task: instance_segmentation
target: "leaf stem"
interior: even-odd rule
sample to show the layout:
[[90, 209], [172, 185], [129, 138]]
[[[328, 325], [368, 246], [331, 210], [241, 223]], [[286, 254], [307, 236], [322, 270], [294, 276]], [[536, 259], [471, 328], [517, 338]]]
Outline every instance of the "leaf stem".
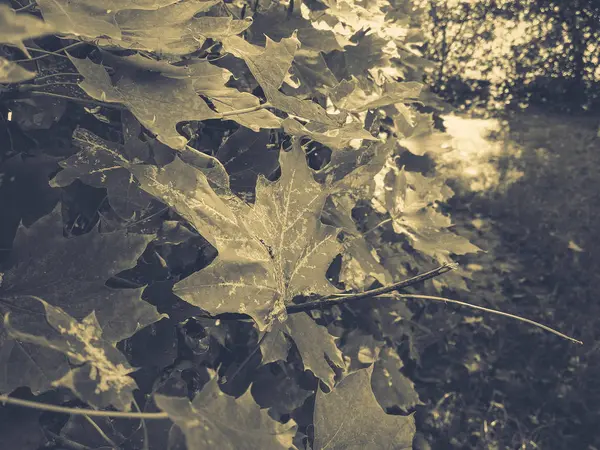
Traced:
[[114, 448], [118, 448], [117, 444], [112, 441], [94, 420], [86, 414], [82, 415], [107, 443]]
[[[45, 96], [57, 98], [61, 98], [67, 100], [73, 101], [78, 103], [95, 105], [105, 107], [118, 109], [123, 110], [127, 110], [126, 106], [116, 103], [109, 103], [97, 101], [92, 99], [88, 99], [72, 97], [54, 93], [41, 91], [27, 91], [28, 94], [32, 96]], [[42, 87], [45, 85], [40, 85], [37, 87]]]
[[50, 78], [58, 76], [82, 76], [78, 73], [74, 72], [56, 72], [58, 73], [54, 73], [46, 75], [40, 77], [36, 77], [34, 81], [37, 82]]
[[35, 57], [28, 59], [15, 60], [12, 62], [29, 62], [45, 58], [51, 56], [56, 56], [69, 59], [64, 55], [60, 54], [60, 52], [66, 51], [83, 44], [88, 43], [83, 41], [78, 41], [63, 48], [55, 52], [46, 50], [28, 47], [26, 48], [30, 51], [33, 51], [43, 53], [43, 55]]
[[57, 413], [79, 415], [86, 415], [92, 417], [111, 417], [129, 419], [168, 419], [169, 415], [165, 412], [152, 413], [112, 411], [105, 411], [77, 408], [64, 407], [56, 405], [48, 404], [10, 397], [5, 395], [0, 395], [0, 403], [4, 403], [45, 411], [55, 412]]
[[219, 118], [223, 118], [238, 115], [254, 112], [263, 109], [267, 108], [272, 106], [267, 102], [262, 104], [251, 107], [238, 110], [229, 111], [222, 113], [219, 114]]
[[447, 263], [437, 268], [391, 285], [358, 293], [347, 293], [335, 294], [313, 301], [301, 304], [287, 306], [287, 310], [288, 314], [341, 304], [346, 302], [365, 298], [369, 298], [389, 293], [418, 283], [438, 276], [457, 268], [457, 263]]

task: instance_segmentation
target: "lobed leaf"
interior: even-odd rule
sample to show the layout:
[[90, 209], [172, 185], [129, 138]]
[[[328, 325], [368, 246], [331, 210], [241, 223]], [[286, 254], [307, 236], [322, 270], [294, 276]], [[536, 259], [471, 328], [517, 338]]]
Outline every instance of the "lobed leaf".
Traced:
[[283, 424], [272, 419], [268, 414], [266, 409], [262, 409], [255, 403], [249, 390], [237, 399], [227, 395], [220, 390], [216, 378], [212, 378], [195, 397], [192, 402], [185, 398], [171, 397], [158, 394], [154, 394], [154, 399], [159, 408], [166, 412], [171, 420], [183, 431], [188, 448], [192, 449], [211, 448], [218, 448], [226, 450], [283, 449], [295, 448], [292, 441], [296, 431], [296, 425], [293, 419]]
[[313, 422], [315, 427], [314, 450], [331, 449], [331, 450], [364, 449], [376, 450], [383, 449], [412, 449], [412, 443], [415, 432], [415, 423], [413, 415], [405, 416], [389, 415], [385, 413], [377, 401], [371, 389], [371, 375], [373, 371], [373, 365], [365, 369], [361, 369], [345, 377], [330, 393], [326, 395], [321, 389], [317, 392]]
[[[155, 307], [141, 300], [141, 289], [112, 289], [105, 286], [105, 281], [114, 275], [133, 266], [153, 236], [128, 234], [122, 231], [101, 234], [95, 230], [74, 238], [64, 238], [60, 207], [56, 207], [52, 213], [36, 221], [30, 228], [20, 227], [17, 231], [10, 257], [8, 270], [4, 273], [0, 287], [0, 311], [3, 315], [10, 313], [12, 323], [17, 323], [25, 333], [43, 329], [43, 315], [36, 311], [34, 297], [40, 298], [47, 304], [62, 311], [76, 320], [85, 320], [93, 311], [104, 340], [113, 344], [131, 336], [139, 329], [162, 318]], [[70, 367], [66, 359], [56, 351], [41, 351], [38, 347], [18, 342], [7, 335], [3, 328], [0, 332], [2, 347], [0, 354], [0, 365], [7, 369], [0, 377], [0, 391], [9, 392], [19, 386], [28, 385], [35, 393], [49, 389], [54, 381], [69, 374]]]

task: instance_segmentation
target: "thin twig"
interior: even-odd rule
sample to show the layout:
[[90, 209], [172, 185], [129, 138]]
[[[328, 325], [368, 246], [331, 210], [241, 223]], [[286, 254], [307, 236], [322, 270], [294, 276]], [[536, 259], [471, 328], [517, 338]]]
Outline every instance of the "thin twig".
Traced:
[[335, 294], [313, 301], [306, 303], [286, 306], [286, 310], [288, 314], [341, 304], [350, 301], [361, 299], [374, 297], [389, 293], [418, 283], [438, 276], [457, 268], [457, 263], [447, 263], [437, 268], [391, 285], [369, 290], [364, 292], [356, 293], [347, 293]]
[[39, 77], [35, 78], [34, 82], [38, 82], [45, 79], [54, 77], [59, 76], [82, 76], [82, 75], [76, 72], [56, 72], [58, 73], [54, 73]]
[[83, 414], [84, 417], [100, 435], [108, 444], [114, 448], [117, 448], [118, 446], [115, 442], [110, 439], [106, 434], [94, 420], [86, 414]]
[[507, 317], [533, 325], [575, 343], [583, 345], [583, 342], [574, 338], [568, 336], [552, 328], [532, 320], [504, 312], [480, 306], [457, 300], [434, 296], [414, 294], [404, 294], [398, 293], [393, 296], [404, 298], [411, 298], [431, 300], [447, 303], [452, 303], [468, 307], [490, 313]]
[[218, 118], [222, 118], [227, 117], [244, 114], [253, 112], [270, 107], [272, 106], [267, 102], [256, 106], [251, 107], [238, 110], [235, 110], [222, 113], [219, 114]]
[[[140, 420], [143, 432], [143, 450], [149, 450], [149, 438], [148, 431], [145, 420], [146, 419], [142, 418]], [[133, 403], [138, 412], [142, 412], [136, 400], [134, 398]]]
[[37, 6], [37, 4], [35, 1], [25, 6], [23, 6], [14, 10], [15, 13], [25, 11], [33, 7]]
[[56, 56], [68, 59], [68, 56], [63, 55], [58, 52], [69, 50], [77, 46], [88, 43], [83, 41], [78, 42], [74, 43], [54, 52], [41, 49], [27, 47], [28, 50], [43, 53], [43, 55], [35, 57], [28, 59], [15, 60], [12, 62], [29, 62], [45, 58], [51, 56]]
[[45, 434], [49, 436], [57, 443], [70, 450], [93, 450], [92, 448], [76, 442], [68, 439], [53, 432], [49, 430], [44, 430]]
[[[61, 98], [67, 100], [73, 101], [78, 103], [87, 104], [122, 110], [127, 110], [126, 107], [118, 103], [110, 103], [97, 101], [92, 99], [88, 99], [72, 97], [54, 93], [41, 91], [27, 91], [28, 95], [35, 96], [45, 96], [57, 98]], [[36, 87], [43, 87], [43, 85], [40, 85]]]
[[111, 417], [127, 419], [168, 419], [169, 417], [166, 412], [151, 413], [140, 413], [116, 411], [105, 411], [77, 408], [64, 407], [56, 405], [42, 403], [15, 398], [4, 395], [0, 395], [0, 403], [9, 404], [45, 411], [74, 415], [87, 415], [91, 417]]

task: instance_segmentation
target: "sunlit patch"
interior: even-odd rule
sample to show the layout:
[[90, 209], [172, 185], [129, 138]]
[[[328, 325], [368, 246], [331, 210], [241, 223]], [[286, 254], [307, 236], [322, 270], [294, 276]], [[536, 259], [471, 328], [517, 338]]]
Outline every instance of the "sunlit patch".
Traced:
[[[453, 151], [440, 155], [438, 160], [440, 169], [450, 178], [457, 180], [466, 188], [474, 192], [495, 191], [505, 190], [525, 174], [512, 166], [512, 161], [521, 157], [522, 150], [506, 139], [507, 129], [507, 124], [497, 119], [478, 119], [463, 117], [455, 115], [443, 116], [446, 131], [452, 138]], [[490, 138], [492, 134], [496, 134], [499, 138], [495, 139]]]

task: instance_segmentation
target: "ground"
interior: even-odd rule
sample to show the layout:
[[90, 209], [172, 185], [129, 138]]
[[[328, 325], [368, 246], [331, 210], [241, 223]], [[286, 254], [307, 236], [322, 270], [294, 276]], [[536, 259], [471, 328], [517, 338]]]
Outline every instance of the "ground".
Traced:
[[425, 406], [417, 411], [418, 426], [433, 449], [600, 449], [600, 346], [600, 303], [596, 291], [600, 278], [600, 176], [600, 150], [599, 117], [554, 115], [539, 110], [509, 114], [501, 119], [475, 120], [458, 117], [446, 117], [447, 130], [455, 137], [456, 151], [448, 155], [441, 171], [446, 173], [458, 194], [449, 206], [456, 223], [456, 230], [488, 252], [459, 260], [477, 272], [469, 285], [472, 292], [462, 294], [460, 299], [542, 322], [584, 342], [581, 346], [520, 322], [451, 306], [427, 305], [419, 323], [433, 334], [420, 362], [411, 372]]

